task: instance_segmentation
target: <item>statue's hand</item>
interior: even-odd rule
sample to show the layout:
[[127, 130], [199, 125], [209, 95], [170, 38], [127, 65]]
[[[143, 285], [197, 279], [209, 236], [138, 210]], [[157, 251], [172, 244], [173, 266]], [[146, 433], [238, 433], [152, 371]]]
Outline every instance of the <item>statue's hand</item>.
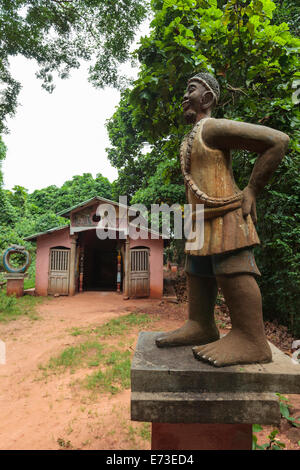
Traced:
[[254, 224], [258, 223], [257, 222], [256, 203], [256, 196], [254, 190], [247, 186], [243, 191], [243, 196], [242, 207], [243, 217], [247, 217], [250, 213]]

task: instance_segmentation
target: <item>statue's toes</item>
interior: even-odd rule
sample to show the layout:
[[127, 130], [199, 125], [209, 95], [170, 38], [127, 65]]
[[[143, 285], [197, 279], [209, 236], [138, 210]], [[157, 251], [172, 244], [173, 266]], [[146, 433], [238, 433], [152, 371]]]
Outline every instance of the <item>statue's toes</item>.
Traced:
[[209, 356], [208, 357], [208, 352], [205, 350], [208, 348], [202, 348], [197, 346], [197, 347], [192, 348], [193, 353], [195, 358], [199, 360], [202, 360], [207, 361]]

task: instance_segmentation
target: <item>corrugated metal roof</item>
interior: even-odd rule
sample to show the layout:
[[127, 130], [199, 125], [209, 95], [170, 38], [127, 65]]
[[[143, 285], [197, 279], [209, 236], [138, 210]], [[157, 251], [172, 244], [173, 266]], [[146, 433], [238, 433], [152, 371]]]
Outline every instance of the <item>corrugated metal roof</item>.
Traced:
[[72, 211], [78, 208], [83, 207], [86, 205], [88, 205], [93, 201], [100, 201], [111, 204], [115, 205], [120, 206], [120, 204], [116, 202], [102, 197], [96, 196], [94, 196], [94, 197], [80, 203], [62, 211], [61, 211], [55, 215], [68, 217]]
[[46, 230], [47, 231], [37, 233], [27, 237], [23, 237], [23, 238], [25, 241], [29, 241], [35, 239], [39, 236], [47, 234], [52, 232], [61, 230], [69, 227], [68, 223], [67, 225], [61, 226]]

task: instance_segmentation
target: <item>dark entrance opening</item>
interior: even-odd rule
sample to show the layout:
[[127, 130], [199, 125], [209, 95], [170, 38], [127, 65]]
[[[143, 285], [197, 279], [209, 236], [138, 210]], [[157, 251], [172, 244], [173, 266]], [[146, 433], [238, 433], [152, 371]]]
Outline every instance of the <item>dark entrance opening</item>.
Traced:
[[[81, 233], [81, 245], [84, 254], [83, 259], [83, 290], [96, 290], [117, 291], [117, 269], [118, 263], [117, 259], [118, 251], [121, 248], [120, 241], [111, 239], [101, 240], [97, 237], [95, 229]], [[121, 266], [121, 273], [123, 270]]]

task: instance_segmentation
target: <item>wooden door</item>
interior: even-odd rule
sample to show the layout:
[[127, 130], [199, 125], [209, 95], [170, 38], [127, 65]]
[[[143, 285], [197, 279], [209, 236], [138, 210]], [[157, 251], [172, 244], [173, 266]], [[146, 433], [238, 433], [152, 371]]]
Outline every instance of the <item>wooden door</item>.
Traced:
[[150, 292], [149, 260], [149, 249], [145, 248], [135, 248], [130, 250], [130, 284], [129, 295], [132, 297], [148, 297]]
[[69, 280], [70, 258], [70, 249], [58, 249], [54, 248], [50, 250], [49, 268], [48, 287], [48, 294], [55, 295], [53, 294], [65, 295], [69, 295]]

